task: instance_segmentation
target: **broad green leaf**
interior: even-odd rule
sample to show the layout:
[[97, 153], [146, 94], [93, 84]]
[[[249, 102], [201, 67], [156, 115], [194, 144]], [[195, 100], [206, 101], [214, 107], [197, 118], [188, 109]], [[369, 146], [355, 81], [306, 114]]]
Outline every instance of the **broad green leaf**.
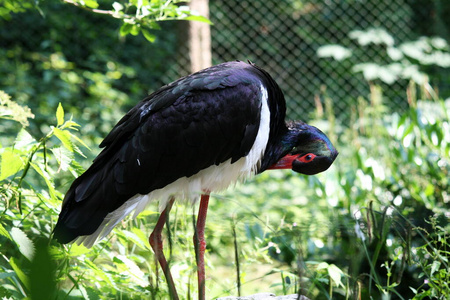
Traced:
[[57, 125], [60, 126], [63, 124], [64, 124], [64, 111], [62, 106], [60, 102], [57, 108], [56, 115], [57, 121]]
[[130, 30], [130, 32], [133, 36], [137, 36], [139, 33], [141, 29], [138, 25], [134, 24], [134, 26], [133, 24]]
[[91, 251], [91, 249], [84, 247], [86, 246], [79, 245], [75, 243], [70, 246], [69, 255], [73, 257], [78, 257], [82, 255]]
[[68, 131], [62, 130], [58, 128], [54, 128], [54, 133], [56, 137], [60, 140], [65, 148], [71, 152], [73, 152], [75, 151], [74, 146], [70, 139], [71, 134]]
[[146, 249], [150, 250], [150, 245], [148, 240], [148, 236], [140, 229], [136, 227], [133, 227], [131, 230], [139, 239], [145, 246]]
[[322, 262], [318, 264], [316, 268], [317, 270], [324, 269], [328, 269], [329, 265], [329, 264], [325, 262]]
[[6, 229], [1, 223], [0, 225], [0, 235], [1, 235], [9, 239], [9, 240], [13, 240], [12, 239], [9, 233]]
[[33, 257], [35, 249], [33, 243], [22, 230], [16, 227], [13, 227], [10, 232], [11, 237], [18, 247], [20, 252], [29, 260], [31, 261]]
[[341, 276], [343, 273], [336, 265], [332, 264], [328, 266], [327, 270], [330, 277], [335, 284], [336, 286], [340, 286], [344, 287], [344, 286], [341, 280]]
[[23, 129], [21, 129], [18, 134], [14, 143], [14, 148], [19, 149], [23, 149], [37, 142], [28, 132], [27, 130]]
[[[91, 150], [89, 146], [83, 141], [75, 135], [74, 135], [71, 133], [69, 133], [70, 137], [71, 138], [75, 139], [78, 143], [85, 147], [89, 150]], [[86, 157], [79, 148], [74, 145], [74, 148], [77, 153], [84, 157]]]
[[29, 279], [16, 262], [17, 261], [13, 258], [15, 257], [11, 257], [9, 261], [10, 264], [12, 268], [16, 274], [19, 279], [28, 290], [30, 287]]
[[65, 148], [63, 147], [58, 147], [51, 149], [51, 150], [59, 164], [59, 168], [64, 171], [66, 171], [69, 169], [71, 162], [74, 158], [74, 154]]
[[98, 8], [99, 5], [96, 0], [84, 0], [81, 2], [84, 2], [84, 4], [86, 7], [93, 8], [93, 9]]
[[0, 181], [1, 181], [15, 174], [20, 171], [23, 167], [23, 163], [21, 157], [17, 152], [10, 148], [7, 148], [4, 152], [0, 154]]
[[46, 172], [44, 168], [37, 165], [33, 163], [30, 163], [30, 164], [35, 171], [43, 178], [46, 183], [50, 197], [54, 200], [58, 199], [56, 194], [56, 190], [55, 189], [54, 184], [50, 175]]
[[151, 33], [147, 30], [145, 29], [141, 29], [142, 33], [147, 40], [152, 43], [155, 41], [156, 37], [155, 35]]
[[129, 34], [133, 26], [132, 24], [124, 22], [121, 27], [119, 32], [121, 36], [125, 36]]
[[438, 270], [439, 270], [441, 263], [439, 261], [435, 260], [435, 262], [434, 260], [431, 266], [431, 269], [430, 274], [432, 275]]

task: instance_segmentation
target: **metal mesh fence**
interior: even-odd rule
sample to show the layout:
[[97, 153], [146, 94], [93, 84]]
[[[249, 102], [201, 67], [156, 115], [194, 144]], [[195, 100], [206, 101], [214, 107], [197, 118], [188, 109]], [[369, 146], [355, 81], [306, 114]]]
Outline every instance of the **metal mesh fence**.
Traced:
[[[348, 119], [350, 107], [356, 104], [358, 97], [368, 97], [370, 88], [362, 73], [353, 71], [356, 64], [372, 62], [378, 65], [386, 65], [392, 62], [388, 49], [423, 36], [437, 35], [449, 40], [450, 20], [448, 16], [450, 9], [450, 1], [446, 0], [209, 0], [211, 22], [212, 55], [214, 64], [232, 60], [249, 60], [266, 69], [276, 80], [285, 94], [288, 107], [288, 118], [309, 120], [318, 100], [327, 96], [332, 99], [334, 111], [341, 120]], [[145, 93], [145, 89], [151, 92], [163, 85], [189, 73], [189, 60], [183, 27], [185, 23], [162, 23], [163, 30], [154, 32], [158, 37], [154, 44], [150, 44], [142, 37], [128, 37], [124, 39], [118, 37], [119, 21], [111, 18], [86, 12], [74, 7], [63, 6], [44, 1], [45, 18], [36, 11], [13, 15], [12, 20], [0, 20], [0, 52], [4, 54], [0, 59], [0, 89], [4, 89], [19, 101], [25, 102], [33, 95], [42, 95], [52, 108], [59, 101], [73, 102], [79, 97], [86, 98], [86, 93], [92, 96], [95, 102], [99, 96], [89, 90], [91, 85], [97, 81], [86, 78], [84, 70], [108, 74], [111, 61], [116, 62], [124, 76], [120, 80], [112, 82], [111, 86], [131, 97], [129, 107]], [[383, 87], [386, 104], [394, 111], [406, 108], [405, 91], [409, 79], [399, 79], [388, 83], [382, 80], [373, 80]], [[420, 65], [430, 76], [431, 84], [438, 88], [442, 98], [450, 97], [450, 68]], [[53, 53], [61, 53], [62, 57], [77, 68], [80, 90], [73, 91], [73, 84], [66, 75], [72, 70], [58, 69], [52, 73], [47, 69], [45, 60], [51, 60]], [[349, 36], [357, 30], [363, 32], [374, 28], [389, 35], [382, 37], [372, 34], [373, 42], [363, 46], [355, 36]], [[58, 83], [68, 87], [67, 93], [62, 89], [51, 97], [46, 93], [53, 80], [45, 80], [49, 75], [60, 78]], [[342, 45], [324, 57], [319, 57], [318, 52], [325, 45]], [[126, 101], [119, 97], [109, 101], [122, 105]], [[345, 49], [350, 49], [353, 55], [346, 57]], [[391, 37], [391, 43], [377, 41]], [[339, 59], [333, 59], [339, 55], [345, 55]]]
[[[355, 63], [372, 61], [380, 64], [387, 63], [386, 45], [379, 44], [360, 46], [355, 39], [349, 37], [350, 32], [357, 30], [368, 30], [372, 28], [381, 28], [391, 35], [395, 46], [409, 40], [415, 39], [422, 34], [418, 23], [425, 8], [432, 14], [429, 1], [423, 1], [422, 7], [415, 7], [404, 0], [369, 0], [349, 1], [341, 0], [311, 1], [289, 0], [282, 1], [272, 0], [257, 1], [253, 0], [244, 1], [238, 0], [210, 0], [212, 27], [212, 47], [214, 63], [235, 59], [252, 61], [268, 70], [276, 80], [284, 92], [288, 106], [288, 115], [292, 118], [308, 119], [315, 106], [315, 98], [323, 97], [325, 93], [332, 99], [336, 114], [344, 119], [348, 117], [349, 107], [356, 103], [358, 96], [366, 97], [369, 92], [369, 84], [364, 79], [361, 73], [356, 73], [351, 69]], [[386, 103], [390, 108], [396, 110], [404, 108], [406, 104], [404, 93], [408, 80], [398, 80], [388, 85], [384, 84]], [[349, 48], [357, 48], [352, 57], [338, 61], [331, 58], [320, 58], [317, 54], [318, 48], [328, 44], [339, 44]], [[440, 91], [448, 96], [448, 87], [443, 86]]]

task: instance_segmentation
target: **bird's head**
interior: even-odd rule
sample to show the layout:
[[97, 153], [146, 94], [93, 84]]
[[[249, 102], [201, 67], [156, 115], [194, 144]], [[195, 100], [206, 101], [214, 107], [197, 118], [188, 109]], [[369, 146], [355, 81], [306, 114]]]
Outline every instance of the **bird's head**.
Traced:
[[313, 175], [324, 171], [328, 169], [337, 157], [338, 153], [326, 135], [316, 127], [308, 125], [305, 123], [296, 121], [288, 124], [288, 131], [284, 136], [281, 142], [286, 154], [277, 162], [267, 169], [291, 169], [299, 173], [309, 175]]

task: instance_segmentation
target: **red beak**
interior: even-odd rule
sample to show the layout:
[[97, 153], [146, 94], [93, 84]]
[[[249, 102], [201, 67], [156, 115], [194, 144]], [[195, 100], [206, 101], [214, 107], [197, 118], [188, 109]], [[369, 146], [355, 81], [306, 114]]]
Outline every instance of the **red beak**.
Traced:
[[292, 169], [292, 164], [294, 160], [298, 158], [298, 155], [287, 155], [283, 157], [282, 157], [278, 162], [268, 168], [269, 169]]

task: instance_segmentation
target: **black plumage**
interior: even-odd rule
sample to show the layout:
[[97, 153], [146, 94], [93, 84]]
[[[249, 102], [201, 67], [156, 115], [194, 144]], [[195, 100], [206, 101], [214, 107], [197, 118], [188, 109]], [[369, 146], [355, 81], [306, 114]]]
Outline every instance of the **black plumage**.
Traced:
[[[280, 135], [278, 131], [287, 130], [284, 124], [285, 108], [283, 95], [277, 85], [266, 72], [254, 66], [241, 62], [231, 62], [209, 68], [171, 83], [145, 98], [122, 118], [100, 145], [103, 149], [89, 169], [74, 182], [65, 197], [62, 210], [54, 232], [55, 237], [64, 244], [80, 236], [92, 234], [102, 222], [106, 215], [120, 207], [124, 202], [137, 194], [147, 194], [152, 191], [163, 187], [181, 177], [188, 177], [212, 165], [218, 165], [230, 159], [232, 163], [247, 155], [252, 147], [259, 128], [261, 113], [261, 84], [269, 91], [268, 104], [271, 111], [269, 143]], [[266, 167], [277, 161], [275, 157], [262, 164]]]
[[168, 282], [170, 295], [174, 300], [178, 298], [172, 275], [163, 251], [162, 231], [175, 198], [200, 199], [199, 212], [194, 235], [200, 300], [205, 299], [205, 281], [204, 254], [206, 246], [204, 231], [210, 192], [219, 190], [240, 179], [271, 169], [291, 169], [297, 172], [310, 175], [325, 171], [334, 161], [338, 153], [325, 134], [318, 129], [300, 121], [285, 123], [285, 99], [279, 87], [268, 73], [254, 65], [236, 61], [221, 64], [190, 75], [163, 87], [140, 102], [121, 119], [99, 146], [104, 148], [87, 171], [73, 182], [64, 199], [60, 215], [54, 230], [54, 237], [63, 244], [76, 240], [89, 247], [99, 238], [109, 233], [116, 224], [131, 212], [139, 213], [150, 201], [161, 200], [162, 212], [150, 236], [149, 242]]

